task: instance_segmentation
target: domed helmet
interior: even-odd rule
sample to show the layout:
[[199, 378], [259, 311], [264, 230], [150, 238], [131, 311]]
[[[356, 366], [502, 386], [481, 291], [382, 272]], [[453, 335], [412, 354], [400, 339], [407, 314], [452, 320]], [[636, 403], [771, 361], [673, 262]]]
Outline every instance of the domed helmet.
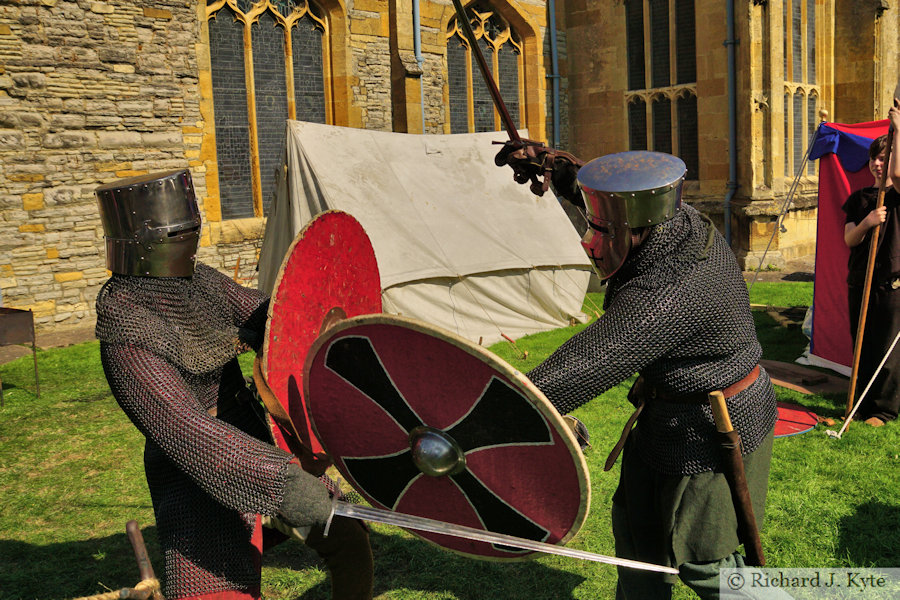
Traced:
[[95, 190], [106, 240], [107, 268], [116, 274], [155, 277], [185, 277], [193, 274], [201, 227], [201, 219], [194, 192], [190, 172], [185, 169], [118, 180], [101, 186]]
[[605, 279], [611, 276], [622, 266], [632, 247], [632, 234], [634, 230], [654, 225], [672, 218], [681, 204], [681, 194], [686, 167], [681, 159], [665, 153], [645, 151], [627, 151], [596, 158], [579, 169], [576, 177], [584, 199], [589, 227], [582, 240], [582, 244], [591, 259], [600, 278]]

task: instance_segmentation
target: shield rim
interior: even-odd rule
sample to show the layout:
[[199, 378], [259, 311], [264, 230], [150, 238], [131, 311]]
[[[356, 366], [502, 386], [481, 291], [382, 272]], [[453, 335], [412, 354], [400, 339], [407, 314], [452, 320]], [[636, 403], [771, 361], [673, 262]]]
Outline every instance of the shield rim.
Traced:
[[[378, 268], [377, 258], [369, 236], [362, 224], [352, 214], [336, 209], [329, 209], [314, 215], [295, 236], [287, 250], [278, 270], [267, 311], [267, 316], [262, 349], [262, 372], [267, 382], [270, 381], [269, 360], [270, 356], [271, 330], [277, 298], [287, 266], [297, 245], [307, 238], [308, 231], [321, 222], [320, 219], [329, 215], [338, 215], [349, 218], [358, 228], [368, 242], [367, 248], [375, 266], [376, 274], [380, 282], [380, 272]], [[290, 417], [291, 409], [273, 389], [272, 392]], [[280, 427], [271, 415], [267, 415], [270, 427]], [[315, 338], [304, 356], [304, 366], [310, 352], [316, 343]], [[383, 307], [380, 288], [377, 299], [379, 312]], [[274, 435], [277, 447], [288, 452], [293, 451], [278, 443], [278, 438]], [[316, 442], [321, 445], [317, 432], [313, 429], [316, 436]], [[303, 400], [308, 403], [305, 399], [306, 390], [304, 385], [303, 394]], [[310, 449], [315, 452], [315, 442]], [[325, 332], [319, 331], [317, 338]], [[298, 428], [298, 423], [294, 422], [294, 428]]]
[[[447, 330], [405, 316], [382, 313], [377, 315], [361, 315], [340, 321], [317, 338], [307, 354], [303, 370], [304, 397], [309, 405], [309, 417], [314, 431], [327, 454], [328, 449], [316, 426], [312, 408], [315, 401], [309, 394], [309, 371], [315, 358], [323, 347], [335, 336], [343, 331], [357, 326], [386, 324], [399, 326], [443, 340], [486, 363], [517, 386], [538, 409], [547, 421], [558, 433], [572, 456], [579, 483], [581, 498], [580, 507], [569, 530], [555, 545], [564, 545], [578, 534], [586, 521], [590, 511], [591, 495], [591, 484], [586, 461], [574, 434], [563, 418], [539, 389], [522, 373], [494, 353]], [[433, 545], [462, 556], [495, 562], [513, 562], [531, 559], [542, 553], [534, 552], [517, 556], [503, 557], [474, 554], [443, 546], [411, 529], [404, 530]], [[345, 473], [341, 472], [343, 477], [350, 479]]]

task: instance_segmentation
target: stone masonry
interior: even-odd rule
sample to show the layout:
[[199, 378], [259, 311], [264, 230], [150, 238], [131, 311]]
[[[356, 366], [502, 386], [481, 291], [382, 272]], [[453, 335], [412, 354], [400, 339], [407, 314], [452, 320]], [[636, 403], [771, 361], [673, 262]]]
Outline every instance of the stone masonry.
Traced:
[[[197, 67], [192, 48], [199, 30], [193, 14], [183, 3], [162, 1], [147, 9], [131, 3], [51, 0], [25, 1], [0, 5], [0, 258], [0, 287], [4, 306], [33, 309], [37, 326], [78, 324], [92, 318], [94, 298], [108, 274], [105, 268], [102, 231], [93, 190], [103, 182], [153, 171], [199, 166], [194, 159], [199, 155], [199, 112], [196, 97]], [[206, 195], [201, 185], [198, 196]]]
[[[33, 310], [38, 329], [59, 331], [93, 324], [95, 297], [107, 276], [103, 235], [93, 190], [99, 185], [121, 178], [172, 169], [190, 168], [204, 221], [198, 258], [252, 287], [265, 224], [263, 217], [223, 221], [219, 204], [209, 68], [204, 1], [159, 0], [151, 5], [133, 0], [8, 0], [0, 3], [0, 305]], [[400, 53], [410, 52], [412, 39], [408, 0], [321, 0], [330, 19], [336, 44], [332, 47], [333, 121], [336, 125], [391, 131], [397, 105], [392, 103], [390, 18], [393, 10], [400, 28]], [[528, 125], [532, 136], [541, 139], [550, 128], [544, 66], [546, 62], [546, 0], [497, 0], [506, 17], [524, 32], [526, 43], [526, 79], [522, 83], [528, 107]], [[454, 12], [449, 0], [422, 1], [422, 33], [424, 64], [422, 68], [426, 133], [442, 133], [445, 125], [446, 73], [444, 31]], [[406, 88], [407, 102], [422, 104], [417, 82]], [[568, 139], [564, 112], [563, 141]]]

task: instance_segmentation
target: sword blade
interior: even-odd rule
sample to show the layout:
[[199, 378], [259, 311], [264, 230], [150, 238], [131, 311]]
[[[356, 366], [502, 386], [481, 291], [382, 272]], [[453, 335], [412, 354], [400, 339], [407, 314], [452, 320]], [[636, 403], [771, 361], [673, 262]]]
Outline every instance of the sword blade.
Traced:
[[338, 515], [391, 525], [404, 528], [435, 533], [551, 554], [642, 570], [674, 574], [678, 574], [678, 569], [633, 560], [617, 558], [542, 542], [511, 536], [401, 513], [338, 501], [334, 505], [334, 513]]

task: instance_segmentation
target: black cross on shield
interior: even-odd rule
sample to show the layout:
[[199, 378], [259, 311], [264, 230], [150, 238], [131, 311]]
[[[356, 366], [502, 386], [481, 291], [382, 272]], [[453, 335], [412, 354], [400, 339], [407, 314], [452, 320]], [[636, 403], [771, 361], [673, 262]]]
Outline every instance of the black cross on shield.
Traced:
[[[473, 351], [457, 338], [448, 343], [445, 331], [433, 336], [430, 327], [405, 319], [380, 315], [349, 319], [320, 337], [309, 354], [304, 377], [312, 420], [324, 446], [343, 475], [375, 506], [447, 521], [532, 540], [555, 542], [568, 535], [571, 527], [584, 521], [583, 485], [573, 464], [572, 448], [559, 428], [566, 428], [549, 403], [542, 407], [513, 377], [492, 367], [489, 353], [480, 348]], [[521, 550], [493, 545], [485, 553], [510, 558], [523, 555]], [[561, 506], [566, 516], [553, 513]], [[431, 539], [444, 546], [443, 539]]]

